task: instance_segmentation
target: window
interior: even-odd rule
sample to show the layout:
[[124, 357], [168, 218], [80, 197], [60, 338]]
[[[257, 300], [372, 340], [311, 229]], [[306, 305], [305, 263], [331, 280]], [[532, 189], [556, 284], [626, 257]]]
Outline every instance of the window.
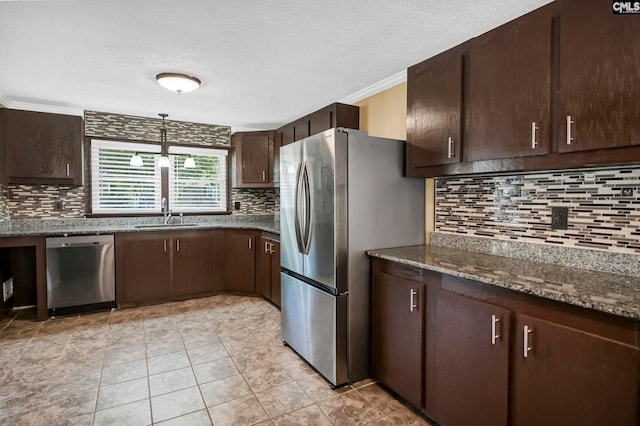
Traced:
[[[176, 146], [170, 146], [169, 150], [171, 166], [169, 172], [169, 203], [174, 212], [227, 212], [227, 150]], [[184, 164], [187, 157], [192, 157], [195, 161], [195, 168], [185, 168]]]
[[[131, 143], [103, 140], [91, 140], [91, 201], [93, 213], [147, 213], [160, 211], [161, 189], [161, 177], [160, 168], [156, 166], [161, 147], [157, 145]], [[132, 167], [129, 163], [132, 155], [137, 153], [143, 158], [143, 167]]]
[[[147, 213], [160, 213], [162, 196], [168, 197], [169, 207], [174, 213], [184, 212], [191, 213], [227, 212], [227, 150], [219, 149], [175, 146], [169, 146], [170, 169], [164, 176], [157, 164], [161, 149], [159, 145], [93, 139], [91, 143], [91, 189], [92, 213], [98, 214]], [[130, 159], [136, 152], [144, 159], [141, 167], [130, 166]], [[195, 161], [195, 168], [184, 168], [184, 161], [191, 156]], [[168, 193], [163, 193], [162, 179], [169, 178], [166, 186]]]

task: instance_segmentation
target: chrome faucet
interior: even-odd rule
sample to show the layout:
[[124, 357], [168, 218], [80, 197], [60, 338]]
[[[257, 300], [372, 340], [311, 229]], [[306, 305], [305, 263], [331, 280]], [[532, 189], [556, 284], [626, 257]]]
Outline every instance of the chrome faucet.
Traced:
[[166, 197], [162, 197], [161, 202], [161, 209], [163, 214], [164, 220], [164, 225], [167, 225], [172, 215], [172, 213], [167, 207], [167, 201]]

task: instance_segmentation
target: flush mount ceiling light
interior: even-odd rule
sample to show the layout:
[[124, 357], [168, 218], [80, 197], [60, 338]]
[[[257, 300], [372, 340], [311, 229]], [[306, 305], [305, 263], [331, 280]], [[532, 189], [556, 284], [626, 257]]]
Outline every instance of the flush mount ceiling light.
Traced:
[[170, 167], [170, 162], [168, 157], [167, 136], [167, 130], [165, 126], [165, 118], [169, 115], [165, 113], [160, 113], [159, 116], [162, 117], [161, 138], [161, 155], [158, 160], [158, 166], [162, 168], [166, 168]]
[[169, 90], [177, 92], [179, 94], [194, 91], [201, 85], [201, 81], [198, 78], [184, 74], [178, 73], [161, 73], [156, 75], [156, 79], [159, 84]]

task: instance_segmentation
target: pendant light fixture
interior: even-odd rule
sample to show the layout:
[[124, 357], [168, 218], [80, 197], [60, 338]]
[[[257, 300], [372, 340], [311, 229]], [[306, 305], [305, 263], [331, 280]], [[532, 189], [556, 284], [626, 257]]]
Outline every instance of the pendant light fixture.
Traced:
[[189, 169], [191, 169], [196, 168], [196, 164], [194, 158], [190, 156], [186, 158], [184, 162], [184, 168]]
[[165, 126], [165, 118], [169, 115], [165, 113], [160, 113], [159, 116], [162, 117], [161, 138], [161, 155], [158, 161], [158, 166], [162, 168], [166, 168], [170, 167], [170, 163], [168, 155], [167, 138], [167, 130]]
[[136, 152], [131, 158], [130, 161], [130, 166], [133, 167], [143, 167], [143, 160], [139, 153]]
[[201, 85], [201, 81], [195, 77], [180, 73], [161, 73], [156, 75], [156, 79], [159, 84], [169, 90], [177, 92], [178, 94], [190, 92], [196, 90]]

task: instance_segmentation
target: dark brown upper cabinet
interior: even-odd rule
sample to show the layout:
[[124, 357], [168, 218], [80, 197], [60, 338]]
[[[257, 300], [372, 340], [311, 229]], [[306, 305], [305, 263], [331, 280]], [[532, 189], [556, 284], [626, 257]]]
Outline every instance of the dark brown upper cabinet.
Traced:
[[416, 65], [407, 70], [407, 165], [407, 174], [411, 175], [410, 169], [418, 169], [422, 167], [460, 162], [461, 156], [461, 126], [463, 58], [459, 53], [453, 52]]
[[355, 129], [359, 129], [359, 107], [340, 103], [334, 103], [281, 127], [275, 131], [276, 135], [280, 135], [281, 141], [281, 147], [293, 142], [335, 127], [341, 127]]
[[640, 144], [640, 56], [640, 18], [632, 15], [613, 15], [610, 1], [583, 1], [572, 5], [568, 3], [559, 16], [559, 56], [557, 129], [558, 133], [558, 149], [560, 153], [619, 147]]
[[234, 150], [232, 156], [232, 186], [236, 188], [274, 188], [274, 131], [258, 131], [256, 132], [238, 132], [233, 134], [231, 143]]
[[5, 109], [0, 109], [3, 124], [4, 142], [4, 165], [6, 181], [10, 183], [37, 184], [57, 184], [82, 185], [82, 153], [83, 121], [81, 117], [28, 111]]
[[465, 133], [465, 143], [468, 161], [540, 155], [550, 152], [550, 118], [552, 23], [550, 16], [535, 20], [515, 21], [510, 25], [503, 26], [476, 40], [471, 44], [468, 55], [467, 70]]

